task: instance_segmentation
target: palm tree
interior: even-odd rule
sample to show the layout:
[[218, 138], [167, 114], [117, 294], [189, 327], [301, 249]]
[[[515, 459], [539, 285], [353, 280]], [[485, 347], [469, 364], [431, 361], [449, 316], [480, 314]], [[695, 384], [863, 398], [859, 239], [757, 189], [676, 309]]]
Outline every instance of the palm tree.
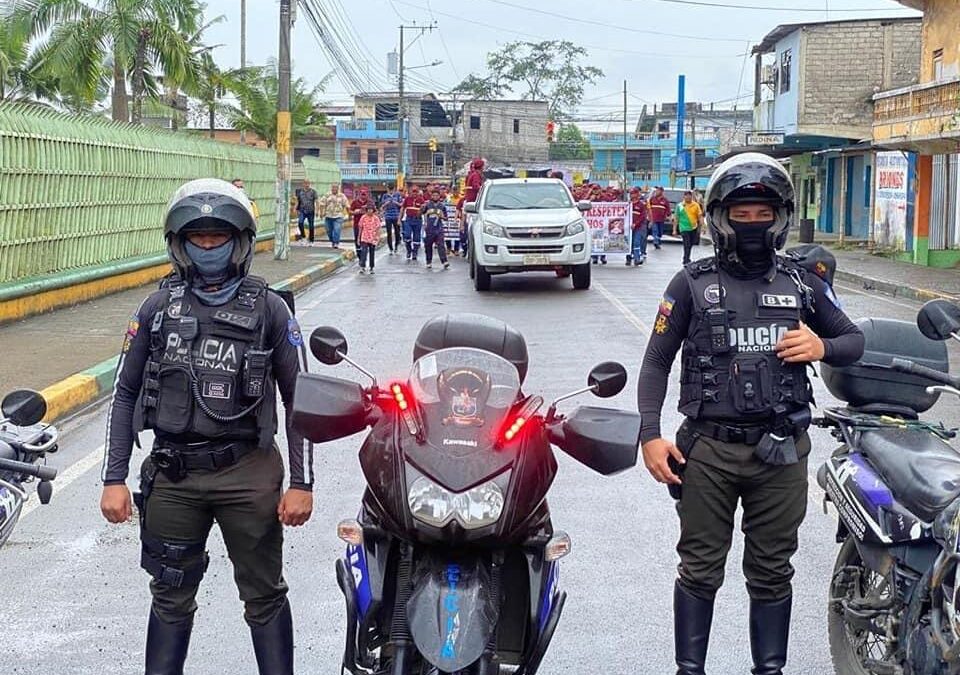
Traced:
[[239, 87], [244, 72], [238, 69], [232, 70], [223, 70], [217, 65], [211, 53], [208, 51], [201, 54], [200, 77], [196, 87], [189, 93], [197, 99], [207, 115], [210, 138], [215, 138], [216, 120], [216, 114], [223, 106], [220, 101], [229, 92]]
[[[266, 141], [269, 147], [275, 147], [277, 135], [277, 116], [278, 84], [277, 64], [271, 61], [267, 66], [250, 68], [241, 73], [231, 89], [240, 105], [222, 107], [225, 113], [235, 129], [254, 133]], [[329, 75], [311, 90], [302, 78], [293, 79], [290, 88], [290, 112], [293, 138], [309, 133], [323, 134], [326, 117], [316, 111], [319, 96], [329, 79]]]
[[187, 83], [196, 77], [197, 62], [185, 37], [197, 32], [205, 5], [199, 0], [21, 0], [13, 9], [12, 19], [32, 39], [42, 40], [37, 54], [52, 74], [64, 80], [73, 82], [81, 95], [92, 101], [108, 76], [105, 63], [112, 64], [112, 116], [115, 121], [128, 121], [130, 117], [127, 95], [127, 79], [131, 83], [133, 103], [133, 122], [140, 122], [144, 96], [158, 94], [153, 69], [158, 67], [172, 82]]

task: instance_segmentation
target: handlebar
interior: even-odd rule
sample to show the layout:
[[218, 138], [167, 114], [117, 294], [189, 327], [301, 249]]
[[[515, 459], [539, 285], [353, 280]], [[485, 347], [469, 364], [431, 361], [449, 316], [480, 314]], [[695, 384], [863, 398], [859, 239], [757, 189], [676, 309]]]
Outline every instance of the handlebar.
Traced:
[[55, 479], [58, 472], [56, 468], [45, 465], [38, 465], [1, 458], [0, 459], [0, 470], [9, 471], [35, 477], [43, 481], [47, 481]]
[[897, 358], [893, 358], [891, 362], [891, 368], [898, 371], [919, 376], [935, 382], [956, 388], [960, 388], [960, 379], [943, 372], [914, 362], [906, 359]]

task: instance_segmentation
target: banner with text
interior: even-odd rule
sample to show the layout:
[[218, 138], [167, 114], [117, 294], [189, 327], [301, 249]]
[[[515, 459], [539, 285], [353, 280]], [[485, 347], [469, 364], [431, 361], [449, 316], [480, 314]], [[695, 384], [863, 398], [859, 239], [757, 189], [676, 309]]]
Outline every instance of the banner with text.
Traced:
[[906, 250], [907, 231], [907, 219], [910, 184], [910, 161], [905, 153], [897, 151], [876, 153], [876, 174], [875, 205], [873, 223], [873, 238], [875, 243], [881, 247], [899, 250]]
[[592, 255], [603, 255], [611, 253], [630, 253], [631, 220], [632, 212], [630, 202], [602, 202], [593, 204], [593, 208], [586, 214], [586, 220], [591, 234], [592, 250]]

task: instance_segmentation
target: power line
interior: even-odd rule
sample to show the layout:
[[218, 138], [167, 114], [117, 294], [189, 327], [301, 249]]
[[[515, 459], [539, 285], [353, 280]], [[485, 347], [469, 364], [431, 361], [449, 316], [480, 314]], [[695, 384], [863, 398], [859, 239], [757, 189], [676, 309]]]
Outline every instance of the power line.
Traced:
[[[686, 54], [680, 55], [669, 55], [617, 48], [601, 45], [581, 44], [579, 45], [593, 50], [657, 58], [692, 59], [700, 60], [704, 59], [715, 60], [719, 58], [740, 58], [743, 54], [729, 55], [695, 56]], [[506, 27], [474, 20], [458, 15], [434, 9], [434, 13], [457, 21], [490, 29], [502, 33], [506, 33], [539, 40], [553, 40], [557, 36], [545, 36], [516, 30]], [[426, 7], [404, 0], [393, 0], [397, 3], [414, 8], [427, 11]]]
[[[715, 3], [702, 0], [652, 0], [656, 2], [702, 7], [717, 8], [744, 9], [751, 10], [789, 12], [795, 13], [799, 12], [822, 13], [824, 9], [787, 7], [746, 5], [722, 2]], [[894, 10], [883, 8], [829, 8], [829, 0], [827, 0], [827, 12], [889, 12]]]
[[[456, 67], [443, 35], [443, 31], [438, 28], [438, 35], [451, 68], [457, 80], [460, 81], [461, 79], [460, 75]], [[431, 18], [436, 22], [431, 5], [430, 0], [426, 0], [428, 9], [430, 13]]]
[[734, 42], [743, 43], [745, 39], [723, 38], [717, 38], [700, 35], [693, 35], [669, 33], [664, 31], [658, 31], [639, 29], [621, 25], [566, 15], [546, 10], [520, 5], [504, 0], [485, 0], [488, 2], [556, 18], [572, 21], [581, 24], [587, 24], [634, 33], [645, 34], [684, 39], [717, 42]]

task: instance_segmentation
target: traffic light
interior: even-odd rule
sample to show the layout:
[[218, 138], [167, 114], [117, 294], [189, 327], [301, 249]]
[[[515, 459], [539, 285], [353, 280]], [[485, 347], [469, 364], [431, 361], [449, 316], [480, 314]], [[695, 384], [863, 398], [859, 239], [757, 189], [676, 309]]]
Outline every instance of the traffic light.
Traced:
[[436, 137], [431, 137], [428, 142], [428, 146], [431, 152], [437, 152], [438, 147], [438, 143]]
[[549, 120], [546, 124], [546, 137], [548, 143], [553, 143], [555, 140], [555, 122]]

